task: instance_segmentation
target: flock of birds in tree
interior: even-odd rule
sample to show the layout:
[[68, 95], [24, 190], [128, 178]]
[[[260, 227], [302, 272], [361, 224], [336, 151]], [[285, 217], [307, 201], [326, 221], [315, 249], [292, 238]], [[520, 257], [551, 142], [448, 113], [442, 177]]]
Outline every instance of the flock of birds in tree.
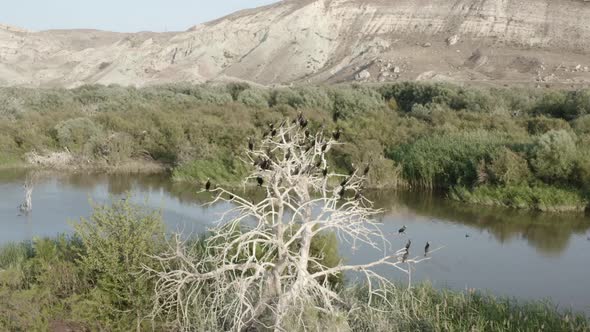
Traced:
[[[293, 124], [297, 124], [304, 132], [305, 139], [308, 139], [311, 135], [310, 131], [306, 128], [308, 125], [308, 120], [304, 117], [301, 111], [293, 121]], [[340, 183], [340, 188], [338, 195], [342, 198], [345, 194], [347, 185], [357, 171], [353, 162], [348, 177], [344, 178]], [[254, 162], [254, 166], [262, 170], [269, 170], [272, 166], [271, 160], [267, 159], [259, 159]], [[263, 138], [276, 136], [278, 132], [274, 124], [270, 122], [269, 129], [263, 134]], [[410, 248], [412, 243], [408, 238], [402, 258], [402, 262], [406, 262], [409, 255]], [[338, 127], [332, 134], [332, 138], [337, 141], [341, 138], [342, 130]], [[253, 137], [249, 137], [247, 141], [248, 151], [253, 152], [255, 148]], [[370, 170], [371, 160], [365, 167], [361, 173], [364, 178], [369, 174]], [[263, 176], [257, 175], [256, 180], [258, 187], [262, 187], [264, 184]], [[424, 248], [424, 257], [428, 256], [430, 248], [430, 242], [427, 242]], [[323, 142], [320, 149], [323, 154], [328, 150], [328, 142]], [[212, 184], [209, 178], [205, 184], [205, 190], [210, 191]], [[325, 177], [328, 175], [328, 166], [325, 166], [321, 171], [322, 176]], [[340, 112], [336, 111], [333, 116], [334, 123], [341, 117]], [[405, 225], [397, 231], [399, 235], [404, 235], [407, 228]], [[360, 191], [357, 191], [354, 197], [355, 201], [362, 198]], [[288, 151], [285, 157], [289, 161], [291, 156], [291, 151]], [[321, 159], [314, 165], [318, 168], [321, 167]], [[305, 151], [309, 151], [313, 145], [308, 145]], [[294, 169], [295, 174], [299, 173], [300, 169]], [[285, 126], [285, 121], [278, 126], [280, 127]], [[230, 200], [233, 200], [233, 195], [230, 195]]]

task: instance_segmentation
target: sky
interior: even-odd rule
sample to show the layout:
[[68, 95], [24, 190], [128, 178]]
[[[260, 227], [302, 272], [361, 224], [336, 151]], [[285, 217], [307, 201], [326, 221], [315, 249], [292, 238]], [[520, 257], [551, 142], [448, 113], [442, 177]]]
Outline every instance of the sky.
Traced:
[[122, 32], [155, 31], [183, 31], [194, 25], [221, 17], [241, 9], [252, 8], [276, 2], [278, 0], [0, 0], [0, 24], [6, 24], [32, 30], [65, 29], [86, 28]]

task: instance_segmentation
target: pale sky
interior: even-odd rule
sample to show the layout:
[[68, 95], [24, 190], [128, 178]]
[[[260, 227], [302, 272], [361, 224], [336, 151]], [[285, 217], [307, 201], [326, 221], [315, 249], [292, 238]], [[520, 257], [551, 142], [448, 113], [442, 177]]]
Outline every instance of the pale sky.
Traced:
[[0, 0], [0, 24], [6, 24], [32, 30], [85, 28], [124, 32], [151, 31], [183, 31], [196, 24], [212, 20], [241, 9], [251, 8], [276, 2], [278, 0]]

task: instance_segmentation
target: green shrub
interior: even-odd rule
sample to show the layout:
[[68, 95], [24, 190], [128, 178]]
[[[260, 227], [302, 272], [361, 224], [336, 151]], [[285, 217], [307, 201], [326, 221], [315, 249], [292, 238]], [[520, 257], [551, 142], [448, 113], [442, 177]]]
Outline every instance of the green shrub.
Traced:
[[238, 97], [237, 101], [247, 106], [258, 109], [264, 109], [269, 107], [268, 99], [270, 99], [270, 95], [267, 90], [254, 88], [250, 88], [241, 92]]
[[524, 209], [532, 209], [542, 211], [556, 212], [575, 211], [584, 211], [588, 205], [588, 200], [578, 191], [569, 189], [565, 189], [543, 185], [536, 185], [530, 186], [526, 184], [519, 185], [495, 186], [486, 185], [478, 186], [471, 190], [465, 187], [454, 187], [449, 194], [452, 199], [468, 203]]
[[575, 132], [580, 135], [589, 134], [590, 134], [590, 113], [589, 115], [585, 115], [578, 118], [574, 121], [573, 122], [573, 127]]
[[567, 181], [573, 169], [577, 151], [574, 137], [569, 132], [562, 130], [557, 131], [551, 131], [537, 138], [532, 148], [531, 157], [531, 164], [536, 174], [540, 177], [548, 181]]
[[129, 330], [133, 327], [139, 327], [151, 309], [151, 284], [141, 273], [144, 266], [152, 266], [155, 262], [148, 256], [163, 251], [164, 241], [164, 226], [159, 212], [146, 212], [143, 207], [131, 205], [127, 199], [115, 202], [110, 206], [95, 205], [93, 213], [89, 219], [82, 218], [79, 223], [74, 225], [75, 233], [84, 245], [85, 252], [77, 262], [90, 283], [95, 286], [89, 294], [78, 302], [77, 315], [87, 320], [107, 321], [114, 325], [117, 330]]
[[502, 185], [512, 185], [527, 182], [531, 176], [527, 161], [520, 155], [507, 148], [503, 148], [492, 159], [488, 166], [489, 173], [494, 183]]
[[94, 123], [90, 118], [76, 118], [60, 122], [55, 128], [57, 139], [60, 145], [72, 151], [81, 151], [86, 143], [92, 138], [102, 134], [102, 128]]
[[552, 130], [570, 130], [571, 128], [567, 122], [561, 119], [557, 119], [549, 118], [542, 116], [540, 117], [533, 117], [527, 121], [527, 126], [528, 132], [532, 135], [539, 135], [544, 134]]
[[418, 140], [411, 144], [406, 144], [392, 150], [388, 154], [391, 158], [402, 165], [405, 178], [413, 184], [426, 187], [443, 186], [451, 186], [457, 184], [471, 185], [477, 178], [477, 166], [481, 160], [490, 160], [492, 156], [496, 154], [498, 149], [506, 144], [506, 139], [499, 133], [482, 131], [429, 136]]

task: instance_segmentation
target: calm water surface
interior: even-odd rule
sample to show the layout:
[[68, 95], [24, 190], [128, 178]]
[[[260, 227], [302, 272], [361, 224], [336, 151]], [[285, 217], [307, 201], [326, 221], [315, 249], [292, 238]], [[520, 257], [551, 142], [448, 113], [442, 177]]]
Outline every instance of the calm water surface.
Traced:
[[[550, 299], [562, 308], [570, 308], [590, 314], [590, 217], [580, 214], [564, 214], [560, 215], [466, 206], [447, 201], [433, 194], [415, 193], [375, 192], [370, 195], [377, 205], [387, 211], [380, 217], [385, 233], [390, 234], [390, 241], [397, 247], [403, 247], [408, 237], [396, 235], [398, 227], [407, 225], [407, 236], [411, 238], [417, 255], [429, 240], [432, 244], [431, 248], [445, 246], [433, 255], [433, 259], [418, 265], [413, 274], [413, 280], [428, 280], [438, 287], [448, 287], [459, 290], [471, 289], [486, 290], [498, 295], [513, 296], [522, 299]], [[130, 190], [133, 201], [161, 210], [169, 229], [182, 231], [186, 234], [203, 232], [229, 207], [223, 204], [210, 207], [201, 206], [208, 197], [195, 194], [196, 188], [190, 185], [171, 183], [166, 176], [88, 175], [38, 174], [33, 194], [33, 213], [27, 217], [17, 215], [17, 207], [23, 200], [23, 184], [26, 174], [22, 171], [1, 170], [0, 175], [0, 244], [31, 239], [38, 236], [51, 236], [72, 231], [71, 223], [89, 215], [91, 210], [90, 200], [100, 203], [121, 197]], [[348, 245], [342, 244], [340, 249], [343, 256], [350, 263], [365, 262], [370, 258], [379, 257], [379, 253], [361, 247], [354, 251]], [[381, 271], [396, 278], [403, 278], [397, 272], [385, 270]]]

